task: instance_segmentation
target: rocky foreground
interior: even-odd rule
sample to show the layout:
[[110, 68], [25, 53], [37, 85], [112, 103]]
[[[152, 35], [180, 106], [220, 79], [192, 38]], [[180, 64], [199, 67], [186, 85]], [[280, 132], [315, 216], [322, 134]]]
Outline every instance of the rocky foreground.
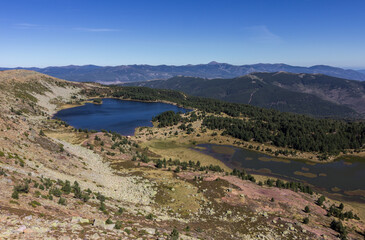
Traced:
[[[215, 168], [205, 167], [203, 162], [198, 166], [198, 159], [184, 159], [162, 160], [165, 156], [157, 156], [147, 149], [141, 147], [138, 141], [110, 132], [96, 132], [73, 128], [61, 121], [52, 119], [52, 114], [63, 105], [75, 106], [85, 101], [86, 97], [81, 93], [103, 87], [97, 84], [72, 83], [30, 71], [14, 70], [0, 72], [0, 239], [336, 239], [340, 237], [351, 239], [364, 239], [365, 223], [357, 217], [357, 210], [346, 204], [340, 208], [340, 203], [327, 198], [320, 201], [321, 196], [315, 193], [311, 194], [291, 189], [278, 188], [267, 179], [257, 181], [240, 172], [219, 171]], [[352, 212], [342, 219], [330, 210], [332, 205], [342, 213]], [[333, 221], [342, 225], [335, 227]], [[190, 164], [181, 164], [190, 160]]]

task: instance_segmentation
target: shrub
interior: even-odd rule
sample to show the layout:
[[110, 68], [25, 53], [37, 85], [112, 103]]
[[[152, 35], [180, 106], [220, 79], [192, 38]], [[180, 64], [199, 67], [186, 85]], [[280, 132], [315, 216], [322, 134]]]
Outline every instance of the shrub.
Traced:
[[20, 193], [28, 193], [29, 191], [29, 185], [26, 181], [26, 183], [22, 185], [17, 185], [14, 187], [14, 191], [16, 191]]
[[141, 157], [141, 161], [145, 163], [148, 163], [150, 160], [147, 155], [143, 154]]
[[19, 161], [19, 165], [22, 167], [26, 166], [25, 165], [24, 161], [21, 159]]
[[100, 202], [104, 202], [106, 199], [104, 195], [102, 195], [99, 191], [97, 194], [97, 198]]
[[60, 189], [58, 188], [53, 188], [49, 190], [49, 194], [52, 195], [56, 196], [57, 197], [61, 197], [62, 193]]
[[80, 197], [80, 198], [83, 202], [87, 202], [90, 198], [90, 196], [86, 193], [82, 193]]
[[35, 195], [38, 199], [41, 194], [40, 191], [35, 191]]
[[124, 210], [123, 208], [119, 207], [117, 214], [119, 215], [123, 214]]
[[163, 166], [163, 164], [161, 160], [158, 160], [157, 164], [155, 166], [158, 168], [162, 168]]
[[117, 221], [115, 224], [114, 228], [117, 229], [121, 229], [122, 226], [122, 222], [121, 221]]
[[14, 190], [11, 197], [14, 199], [19, 199], [19, 195], [18, 191]]
[[318, 198], [317, 203], [317, 205], [322, 206], [323, 202], [325, 201], [325, 197], [322, 195], [322, 196]]
[[61, 197], [60, 196], [58, 203], [58, 204], [63, 205], [65, 206], [67, 203], [66, 199]]
[[112, 220], [109, 218], [104, 222], [107, 224], [113, 224]]
[[304, 212], [309, 213], [310, 211], [309, 206], [305, 206]]
[[65, 184], [63, 185], [61, 189], [65, 194], [69, 194], [71, 192], [71, 188], [70, 181], [66, 180]]
[[336, 231], [340, 233], [340, 239], [347, 239], [347, 231], [346, 227], [344, 227], [341, 221], [339, 221], [333, 220], [330, 225], [331, 228]]
[[306, 216], [303, 220], [304, 225], [305, 224], [308, 224], [309, 222], [309, 218], [307, 217]]
[[339, 209], [343, 210], [344, 208], [344, 204], [342, 202], [339, 206]]
[[151, 213], [147, 215], [146, 218], [146, 219], [151, 220], [153, 220], [154, 217], [153, 214], [151, 214]]
[[174, 228], [171, 233], [170, 235], [170, 239], [173, 240], [178, 240], [179, 238], [179, 233], [177, 229], [175, 228]]
[[7, 175], [3, 169], [0, 169], [0, 176], [5, 175], [3, 176], [7, 176]]
[[44, 178], [46, 179], [41, 179], [41, 181], [44, 185], [46, 188], [47, 189], [49, 189], [53, 184], [51, 180], [48, 178]]
[[100, 202], [100, 205], [99, 210], [105, 212], [106, 211], [106, 207], [104, 203], [105, 202]]

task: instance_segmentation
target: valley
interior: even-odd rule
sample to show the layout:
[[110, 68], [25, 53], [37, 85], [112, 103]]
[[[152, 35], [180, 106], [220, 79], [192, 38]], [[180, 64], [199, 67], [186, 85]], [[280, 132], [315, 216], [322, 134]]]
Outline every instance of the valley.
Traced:
[[[37, 239], [41, 238], [58, 239], [76, 238], [99, 239], [135, 239], [139, 238], [154, 239], [258, 239], [334, 239], [344, 234], [353, 239], [362, 239], [364, 232], [364, 207], [362, 203], [341, 202], [314, 191], [306, 184], [281, 180], [271, 177], [233, 169], [216, 158], [203, 153], [201, 143], [258, 148], [260, 152], [263, 144], [253, 140], [245, 141], [223, 133], [223, 131], [202, 125], [205, 117], [198, 119], [205, 113], [207, 117], [216, 117], [218, 113], [201, 107], [226, 106], [225, 112], [219, 114], [224, 117], [246, 119], [257, 117], [256, 112], [269, 113], [252, 107], [245, 108], [249, 116], [237, 115], [229, 110], [233, 107], [240, 111], [240, 106], [219, 102], [209, 105], [200, 99], [195, 100], [189, 96], [175, 92], [157, 92], [153, 89], [137, 88], [106, 87], [98, 84], [69, 82], [30, 71], [17, 70], [0, 72], [0, 98], [1, 102], [0, 125], [0, 187], [1, 191], [0, 202], [0, 238]], [[58, 110], [92, 101], [91, 98], [115, 98], [154, 102], [172, 102], [181, 107], [189, 107], [195, 110], [181, 115], [174, 112], [161, 113], [154, 118], [154, 126], [137, 128], [133, 136], [127, 137], [109, 130], [96, 130], [70, 126], [67, 122], [51, 118]], [[275, 152], [282, 158], [291, 151], [265, 143]], [[361, 156], [364, 149], [360, 148], [348, 152], [347, 155]], [[225, 148], [216, 148], [216, 153], [233, 154], [232, 150]], [[296, 150], [298, 159], [307, 153]], [[312, 153], [313, 161], [319, 161], [317, 153]], [[344, 123], [336, 122], [339, 133]], [[102, 106], [87, 104], [79, 108]], [[326, 161], [333, 161], [335, 157], [331, 154]], [[272, 112], [273, 116], [280, 117], [281, 113]], [[150, 90], [154, 94], [145, 94]]]

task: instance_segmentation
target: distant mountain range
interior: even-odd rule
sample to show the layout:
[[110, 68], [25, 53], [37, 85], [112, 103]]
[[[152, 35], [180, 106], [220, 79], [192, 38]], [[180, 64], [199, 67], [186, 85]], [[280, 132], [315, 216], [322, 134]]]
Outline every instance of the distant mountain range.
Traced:
[[356, 81], [338, 78], [320, 74], [297, 74], [285, 72], [278, 72], [276, 73], [254, 73], [237, 78], [227, 79], [209, 79], [190, 77], [174, 77], [167, 80], [159, 80], [143, 82], [128, 83], [123, 85], [130, 86], [142, 86], [154, 88], [179, 90], [188, 94], [205, 97], [215, 98], [231, 102], [250, 104], [257, 106], [276, 109], [281, 111], [312, 115], [322, 117], [349, 118], [363, 118], [365, 114], [365, 82]]
[[[161, 65], [157, 66], [145, 65], [134, 65], [108, 66], [104, 67], [92, 65], [76, 66], [74, 65], [58, 67], [34, 68], [16, 68], [23, 69], [32, 70], [59, 78], [72, 81], [78, 81], [110, 83], [120, 83], [161, 79], [168, 79], [175, 76], [189, 76], [213, 79], [214, 78], [233, 78], [249, 74], [255, 72], [277, 72], [282, 71], [294, 73], [318, 73], [341, 78], [364, 81], [365, 79], [365, 72], [361, 72], [353, 70], [347, 70], [335, 67], [320, 65], [309, 67], [292, 66], [284, 64], [263, 64], [243, 65], [239, 66], [223, 63], [211, 62], [207, 64], [191, 65], [175, 66]], [[8, 70], [12, 68], [0, 68], [0, 70]]]

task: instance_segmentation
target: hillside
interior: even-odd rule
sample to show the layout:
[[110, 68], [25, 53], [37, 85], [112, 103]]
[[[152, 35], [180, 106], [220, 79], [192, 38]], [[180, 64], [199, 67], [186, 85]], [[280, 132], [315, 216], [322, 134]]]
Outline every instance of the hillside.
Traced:
[[[180, 148], [172, 160], [164, 150], [173, 149], [174, 141], [180, 138], [188, 141], [190, 135], [176, 126], [145, 128], [139, 129], [138, 134], [130, 138], [106, 131], [98, 132], [85, 129], [76, 129], [64, 122], [51, 117], [58, 109], [82, 105], [88, 97], [102, 97], [96, 93], [120, 93], [120, 87], [112, 88], [96, 84], [70, 82], [31, 71], [22, 70], [0, 71], [0, 192], [0, 239], [9, 239], [182, 239], [186, 240], [199, 239], [336, 239], [339, 234], [345, 234], [351, 239], [360, 239], [365, 231], [363, 219], [364, 213], [360, 208], [347, 203], [340, 209], [340, 203], [329, 198], [323, 199], [320, 194], [313, 192], [310, 186], [296, 182], [289, 182], [248, 174], [243, 170], [232, 170], [214, 158], [210, 158], [187, 148]], [[212, 130], [197, 129], [203, 138], [212, 140]], [[143, 93], [143, 89], [134, 88], [135, 93]], [[341, 222], [339, 213], [347, 217]], [[222, 136], [223, 141], [232, 140]]]
[[291, 112], [316, 116], [323, 117], [357, 118], [365, 113], [365, 83], [332, 77], [320, 74], [295, 74], [284, 72], [276, 73], [254, 73], [237, 78], [229, 79], [207, 79], [187, 77], [176, 77], [166, 80], [159, 80], [144, 82], [124, 84], [128, 86], [141, 86], [164, 89], [170, 89], [182, 91], [196, 96], [209, 97], [231, 102], [244, 103], [267, 108], [271, 108], [286, 112]]
[[[153, 65], [134, 65], [106, 66], [104, 67], [92, 65], [76, 66], [75, 65], [56, 67], [36, 68], [25, 68], [23, 69], [31, 70], [46, 74], [63, 79], [73, 81], [117, 83], [126, 82], [144, 81], [156, 79], [166, 79], [180, 75], [205, 78], [233, 78], [256, 72], [275, 72], [284, 71], [294, 73], [306, 73], [313, 74], [318, 73], [341, 78], [364, 81], [365, 79], [365, 74], [352, 70], [347, 70], [330, 66], [320, 65], [309, 67], [302, 67], [283, 64], [263, 64], [241, 65], [234, 65], [223, 63], [212, 62], [208, 64], [188, 65], [177, 66], [165, 65], [151, 66]], [[0, 68], [0, 70], [10, 70], [5, 68]]]

